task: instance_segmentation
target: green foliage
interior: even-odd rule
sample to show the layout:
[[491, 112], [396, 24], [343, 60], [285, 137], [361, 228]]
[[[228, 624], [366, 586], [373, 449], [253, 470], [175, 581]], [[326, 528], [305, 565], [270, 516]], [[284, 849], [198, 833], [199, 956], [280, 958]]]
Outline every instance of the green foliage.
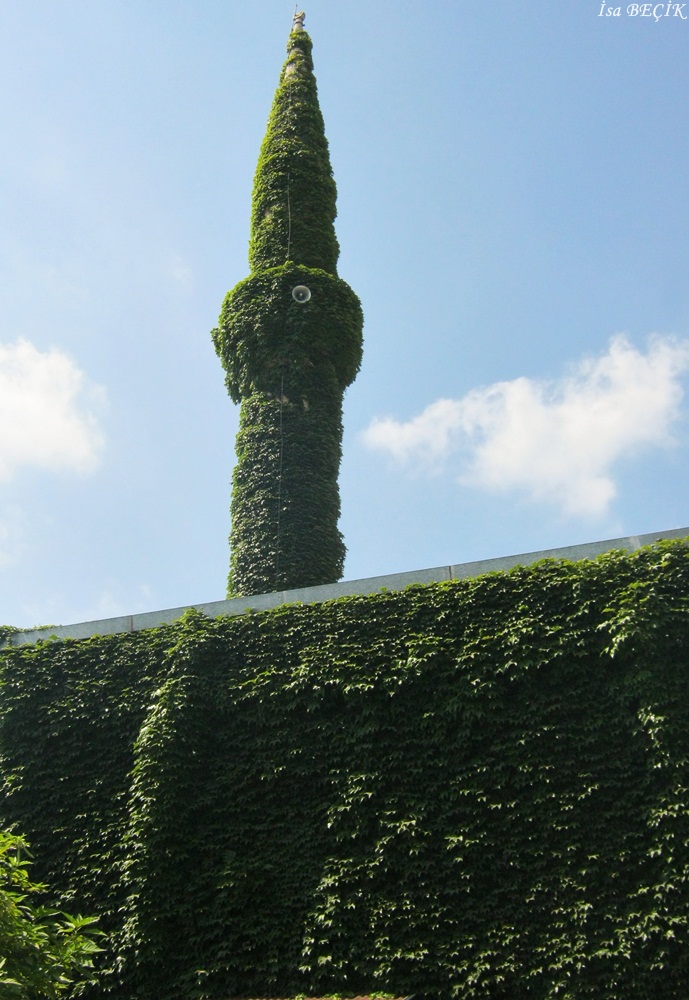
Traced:
[[[338, 399], [359, 371], [362, 352], [362, 313], [358, 298], [344, 281], [323, 271], [291, 263], [257, 273], [239, 283], [226, 297], [217, 329], [213, 331], [214, 343], [225, 367], [227, 387], [234, 402], [240, 402], [255, 391], [308, 404], [323, 397]], [[304, 283], [311, 289], [312, 297], [307, 303], [297, 303], [292, 296], [292, 288]]]
[[27, 845], [21, 837], [0, 830], [0, 996], [20, 1000], [32, 1000], [80, 995], [87, 984], [93, 981], [93, 956], [101, 950], [94, 939], [96, 935], [92, 928], [96, 918], [64, 915], [35, 901], [45, 893], [45, 886], [33, 882], [28, 874]]
[[3, 782], [0, 821], [25, 829], [44, 850], [57, 897], [97, 913], [113, 932], [114, 950], [103, 963], [98, 996], [165, 1000], [380, 992], [429, 995], [446, 1000], [652, 1000], [686, 1000], [689, 988], [689, 546], [665, 543], [629, 556], [618, 553], [574, 564], [552, 561], [474, 579], [212, 621], [190, 612], [177, 624], [141, 634], [11, 649], [1, 655], [0, 744]]
[[[254, 186], [250, 262], [253, 273], [227, 294], [213, 340], [226, 372], [226, 385], [234, 402], [242, 404], [232, 498], [231, 565], [228, 594], [252, 594], [333, 582], [341, 577], [345, 548], [337, 525], [341, 508], [337, 480], [341, 455], [343, 394], [358, 372], [361, 363], [363, 318], [358, 298], [336, 272], [338, 249], [334, 228], [336, 194], [311, 59], [311, 43], [305, 31], [292, 33], [259, 160]], [[293, 287], [304, 284], [313, 295], [305, 304], [292, 298]]]
[[319, 105], [311, 55], [312, 42], [304, 31], [290, 34], [287, 60], [283, 68], [271, 111], [254, 181], [251, 236], [249, 260], [252, 271], [260, 271], [278, 266], [289, 260], [335, 274], [339, 250], [334, 228], [336, 213], [336, 186], [333, 178], [323, 120]]
[[230, 592], [255, 593], [309, 586], [338, 579], [342, 575], [345, 547], [337, 525], [341, 509], [337, 477], [341, 453], [341, 409], [325, 392], [312, 398], [307, 407], [301, 398], [280, 400], [255, 392], [242, 405], [236, 445], [238, 458], [233, 475]]
[[118, 873], [127, 860], [123, 841], [129, 822], [129, 792], [135, 740], [146, 715], [150, 698], [166, 671], [165, 656], [169, 643], [165, 628], [148, 634], [118, 635], [87, 643], [47, 641], [3, 654], [0, 675], [0, 827], [27, 830], [37, 858], [34, 866], [40, 880], [51, 886], [51, 902], [59, 909], [99, 913], [101, 927], [108, 932], [119, 924], [123, 893]]

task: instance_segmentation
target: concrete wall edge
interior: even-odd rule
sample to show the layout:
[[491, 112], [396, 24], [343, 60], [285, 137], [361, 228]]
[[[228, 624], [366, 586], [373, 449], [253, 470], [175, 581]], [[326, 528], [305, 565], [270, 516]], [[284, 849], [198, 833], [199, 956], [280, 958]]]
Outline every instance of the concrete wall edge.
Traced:
[[664, 539], [689, 538], [689, 527], [650, 533], [471, 562], [361, 579], [302, 589], [188, 605], [181, 607], [74, 624], [19, 631], [6, 635], [0, 645], [0, 649], [57, 639], [80, 639], [139, 631], [175, 622], [188, 610], [194, 609], [210, 617], [217, 617], [269, 610], [284, 604], [303, 603], [318, 603], [343, 597], [369, 595], [386, 591], [399, 591], [411, 586], [475, 577], [490, 572], [503, 572], [518, 566], [527, 566], [544, 559], [578, 560], [591, 559], [610, 551], [619, 550], [631, 552]]

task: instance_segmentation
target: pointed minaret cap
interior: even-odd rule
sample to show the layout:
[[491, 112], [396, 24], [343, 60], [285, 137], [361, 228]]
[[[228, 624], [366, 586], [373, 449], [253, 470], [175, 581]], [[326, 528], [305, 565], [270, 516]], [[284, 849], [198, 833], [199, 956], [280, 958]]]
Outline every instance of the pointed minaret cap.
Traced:
[[[309, 57], [311, 49], [311, 42], [304, 28], [305, 11], [295, 12], [293, 19], [293, 26], [288, 41], [287, 49], [289, 58], [283, 70], [283, 79], [287, 79], [294, 74], [306, 77], [312, 74], [312, 65], [309, 58], [299, 60], [298, 56]], [[297, 61], [293, 58], [297, 53]]]

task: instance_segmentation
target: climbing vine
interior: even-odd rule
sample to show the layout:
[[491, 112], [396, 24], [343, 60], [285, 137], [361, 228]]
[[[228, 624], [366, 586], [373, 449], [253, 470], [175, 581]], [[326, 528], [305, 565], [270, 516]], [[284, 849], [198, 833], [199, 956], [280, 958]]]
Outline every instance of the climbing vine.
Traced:
[[[291, 33], [285, 62], [261, 151], [254, 186], [250, 253], [251, 275], [227, 294], [213, 340], [226, 372], [226, 385], [233, 401], [242, 405], [232, 494], [231, 565], [227, 595], [258, 593], [334, 582], [342, 576], [345, 548], [338, 526], [340, 503], [337, 479], [341, 457], [343, 392], [355, 377], [361, 364], [363, 319], [359, 299], [335, 271], [339, 250], [334, 228], [336, 194], [311, 58], [311, 42], [304, 30]], [[299, 302], [291, 294], [296, 286], [306, 286], [311, 297]]]
[[290, 260], [335, 274], [339, 250], [334, 228], [336, 213], [336, 192], [311, 58], [312, 42], [305, 31], [291, 33], [287, 46], [288, 58], [282, 70], [261, 149], [254, 182], [249, 260], [252, 272], [265, 270]]
[[[227, 295], [221, 312], [219, 328], [213, 332], [214, 341], [225, 368], [228, 391], [235, 402], [240, 402], [254, 391], [265, 392], [277, 399], [282, 395], [299, 401], [317, 399], [322, 395], [337, 398], [354, 379], [360, 368], [362, 349], [361, 329], [363, 321], [359, 300], [345, 282], [321, 270], [288, 263], [253, 275], [241, 282]], [[292, 289], [300, 284], [308, 286], [312, 294], [307, 303], [297, 303], [292, 296]]]
[[685, 998], [689, 982], [689, 546], [676, 542], [575, 563], [552, 561], [468, 580], [214, 620], [190, 612], [178, 623], [143, 633], [6, 649], [0, 658], [0, 823], [25, 830], [36, 848], [38, 875], [54, 887], [57, 906], [99, 914], [113, 944], [102, 958], [97, 997], [190, 999], [381, 991], [459, 999], [551, 1000]]

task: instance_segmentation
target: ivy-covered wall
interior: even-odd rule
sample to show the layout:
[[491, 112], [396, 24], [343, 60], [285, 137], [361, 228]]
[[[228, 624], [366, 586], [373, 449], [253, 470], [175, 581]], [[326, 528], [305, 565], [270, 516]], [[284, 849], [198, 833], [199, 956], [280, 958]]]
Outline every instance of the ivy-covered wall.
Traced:
[[30, 837], [41, 877], [59, 890], [58, 906], [97, 913], [113, 935], [97, 997], [177, 1000], [377, 990], [442, 998], [687, 1000], [689, 981], [689, 545], [669, 541], [637, 553], [572, 563], [550, 561], [473, 579], [213, 621], [193, 612], [176, 624], [147, 632], [80, 641], [53, 641], [2, 653], [0, 699], [1, 819]]

